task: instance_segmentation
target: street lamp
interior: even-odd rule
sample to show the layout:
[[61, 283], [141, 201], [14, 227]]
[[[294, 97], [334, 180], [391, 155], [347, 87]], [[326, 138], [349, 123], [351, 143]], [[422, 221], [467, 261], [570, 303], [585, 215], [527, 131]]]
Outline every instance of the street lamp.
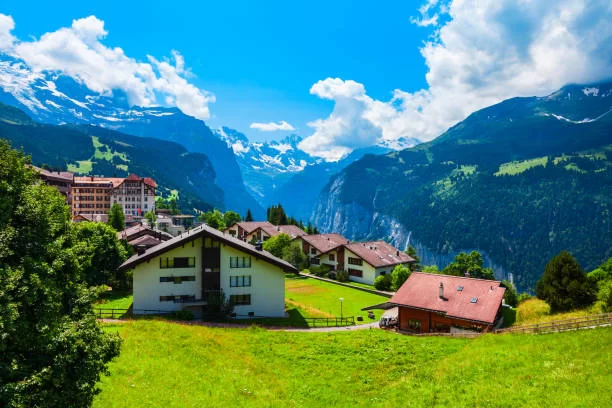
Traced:
[[340, 303], [341, 319], [343, 318], [342, 307], [344, 298], [343, 300], [343, 298], [339, 298]]

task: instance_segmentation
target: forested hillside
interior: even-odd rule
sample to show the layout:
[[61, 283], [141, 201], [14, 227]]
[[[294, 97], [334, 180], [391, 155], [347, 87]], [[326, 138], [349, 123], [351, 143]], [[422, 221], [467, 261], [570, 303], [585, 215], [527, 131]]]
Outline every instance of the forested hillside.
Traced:
[[[384, 156], [368, 156], [350, 166], [327, 185], [324, 212], [320, 201], [317, 223], [342, 231], [342, 224], [353, 222], [342, 217], [343, 208], [360, 208], [365, 219], [383, 214], [399, 222], [413, 237], [432, 251], [443, 254], [469, 248], [483, 249], [507, 273], [512, 273], [520, 290], [533, 289], [547, 261], [562, 249], [571, 251], [585, 269], [590, 270], [612, 255], [612, 236], [610, 211], [612, 204], [611, 152], [612, 96], [610, 84], [599, 85], [599, 97], [586, 93], [581, 86], [567, 87], [546, 98], [515, 98], [475, 113], [432, 142]], [[350, 238], [360, 238], [382, 233], [372, 222]]]
[[214, 183], [215, 172], [206, 155], [199, 153], [190, 153], [182, 146], [176, 143], [157, 139], [132, 136], [102, 128], [91, 126], [58, 126], [35, 123], [23, 112], [15, 108], [0, 104], [0, 138], [7, 139], [14, 148], [22, 148], [25, 153], [32, 156], [32, 162], [37, 165], [45, 164], [55, 169], [67, 169], [78, 174], [99, 175], [123, 177], [131, 173], [154, 178], [158, 184], [160, 193], [174, 190], [179, 192], [179, 202], [184, 210], [198, 209], [205, 210], [215, 207], [223, 208], [223, 191]]

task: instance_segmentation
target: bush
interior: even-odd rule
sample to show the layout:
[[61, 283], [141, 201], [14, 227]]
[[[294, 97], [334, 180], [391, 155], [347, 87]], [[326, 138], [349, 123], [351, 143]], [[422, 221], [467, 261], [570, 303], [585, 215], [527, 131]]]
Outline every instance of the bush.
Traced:
[[343, 270], [338, 270], [340, 271], [336, 271], [336, 279], [340, 282], [345, 282], [349, 280], [349, 275], [347, 271]]
[[387, 291], [391, 289], [391, 279], [390, 275], [379, 275], [374, 281], [374, 287], [378, 290]]
[[522, 293], [518, 295], [517, 296], [517, 305], [521, 304], [523, 302], [532, 298], [533, 297], [531, 294], [527, 293]]
[[562, 251], [550, 260], [546, 266], [542, 278], [537, 282], [536, 289], [537, 297], [546, 301], [554, 312], [561, 311], [565, 311], [592, 304], [596, 297], [596, 290], [594, 282], [588, 280], [586, 275], [578, 263], [571, 254], [565, 251]]
[[172, 319], [186, 321], [190, 321], [194, 319], [194, 315], [192, 311], [188, 310], [178, 310], [180, 311], [176, 311], [169, 314], [168, 317]]
[[315, 275], [318, 276], [323, 277], [327, 275], [331, 268], [327, 265], [312, 265], [310, 268], [310, 272]]
[[518, 305], [518, 297], [514, 285], [510, 282], [506, 280], [501, 281], [501, 286], [506, 288], [506, 290], [504, 296], [504, 300], [506, 304], [515, 307]]
[[391, 289], [396, 292], [404, 283], [409, 277], [411, 273], [410, 269], [403, 265], [397, 265], [394, 269], [391, 274]]

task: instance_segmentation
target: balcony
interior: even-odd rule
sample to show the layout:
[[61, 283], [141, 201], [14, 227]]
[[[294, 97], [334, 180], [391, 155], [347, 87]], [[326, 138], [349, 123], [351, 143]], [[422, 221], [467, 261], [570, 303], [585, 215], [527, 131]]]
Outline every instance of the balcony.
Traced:
[[223, 290], [207, 290], [203, 292], [202, 298], [191, 298], [187, 297], [175, 298], [173, 302], [187, 305], [192, 306], [201, 306], [208, 305], [209, 301], [214, 299], [218, 299], [223, 297]]

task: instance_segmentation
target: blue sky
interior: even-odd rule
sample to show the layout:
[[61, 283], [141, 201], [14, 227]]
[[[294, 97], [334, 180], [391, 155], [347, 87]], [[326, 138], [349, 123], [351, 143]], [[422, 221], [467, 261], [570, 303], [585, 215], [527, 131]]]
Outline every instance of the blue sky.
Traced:
[[190, 79], [194, 84], [215, 94], [217, 100], [211, 107], [211, 117], [207, 122], [216, 127], [223, 125], [239, 129], [251, 138], [277, 138], [282, 136], [275, 132], [262, 132], [248, 128], [251, 122], [276, 122], [284, 120], [296, 127], [296, 132], [305, 136], [310, 130], [305, 123], [326, 115], [333, 103], [309, 94], [309, 89], [317, 80], [329, 77], [349, 78], [367, 84], [368, 93], [377, 98], [389, 99], [394, 88], [414, 90], [424, 87], [426, 68], [418, 49], [432, 30], [410, 24], [410, 17], [418, 14], [418, 4], [410, 2], [387, 2], [382, 6], [370, 1], [312, 1], [301, 3], [283, 1], [263, 2], [245, 1], [183, 2], [153, 1], [142, 4], [126, 1], [83, 2], [79, 1], [44, 2], [11, 2], [0, 7], [0, 11], [13, 17], [15, 23], [14, 36], [23, 40], [69, 26], [73, 20], [93, 15], [104, 21], [104, 27], [108, 34], [103, 42], [110, 47], [120, 46], [127, 55], [142, 61], [149, 54], [159, 59], [171, 56], [171, 50], [179, 51], [195, 77]]
[[245, 133], [252, 140], [278, 139], [292, 132], [305, 138], [299, 148], [328, 160], [337, 160], [356, 148], [378, 144], [397, 148], [432, 139], [474, 111], [514, 96], [545, 95], [568, 83], [588, 83], [612, 78], [612, 4], [607, 0], [529, 0], [424, 0], [420, 1], [326, 1], [292, 2], [282, 1], [148, 2], [114, 1], [11, 2], [0, 6], [0, 51], [22, 58], [34, 70], [61, 70], [100, 92], [122, 87], [135, 104], [162, 104], [179, 106], [185, 113], [201, 118], [213, 127], [228, 126]]

